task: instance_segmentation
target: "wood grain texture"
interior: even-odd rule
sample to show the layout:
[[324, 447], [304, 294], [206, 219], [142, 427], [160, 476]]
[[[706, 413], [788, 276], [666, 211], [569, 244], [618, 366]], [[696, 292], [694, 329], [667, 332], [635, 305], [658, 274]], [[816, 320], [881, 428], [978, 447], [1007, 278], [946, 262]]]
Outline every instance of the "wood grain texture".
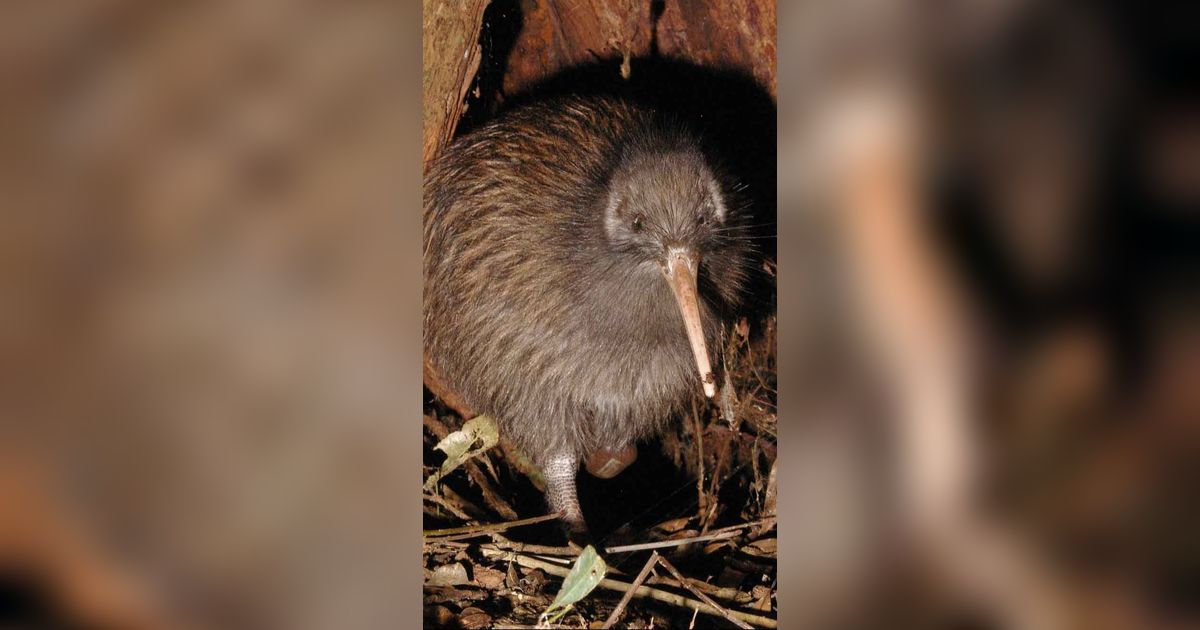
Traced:
[[722, 2], [699, 0], [674, 0], [664, 3], [656, 25], [650, 2], [639, 0], [577, 0], [570, 2], [549, 2], [545, 0], [522, 0], [523, 27], [510, 57], [503, 86], [506, 94], [514, 94], [558, 70], [603, 59], [650, 56], [656, 32], [658, 52], [663, 57], [681, 59], [703, 66], [738, 69], [751, 74], [774, 98], [776, 91], [776, 6], [774, 0], [730, 0]]
[[490, 0], [424, 0], [422, 17], [423, 27], [422, 49], [423, 75], [423, 164], [427, 164], [451, 139], [464, 108], [464, 101], [481, 61], [481, 52], [478, 43], [484, 11]]

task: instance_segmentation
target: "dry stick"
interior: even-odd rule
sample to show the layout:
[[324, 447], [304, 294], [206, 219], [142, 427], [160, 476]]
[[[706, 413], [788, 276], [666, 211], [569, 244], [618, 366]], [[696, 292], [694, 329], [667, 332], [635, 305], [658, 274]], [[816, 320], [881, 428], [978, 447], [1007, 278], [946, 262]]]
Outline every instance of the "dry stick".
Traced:
[[470, 548], [473, 544], [459, 541], [427, 540], [423, 542], [423, 549], [432, 546], [439, 546], [447, 548], [462, 549]]
[[[710, 482], [710, 494], [713, 498], [707, 514], [703, 515], [700, 522], [702, 535], [709, 533], [708, 529], [715, 517], [720, 504], [717, 498], [719, 495], [719, 488], [723, 483], [720, 479], [722, 464], [725, 460], [722, 454], [728, 449], [718, 449], [715, 454], [715, 461], [713, 473]], [[730, 479], [739, 470], [744, 466], [744, 464], [735, 469], [729, 464], [730, 469], [727, 473], [726, 480]]]
[[467, 519], [470, 522], [477, 522], [483, 520], [487, 520], [487, 512], [476, 505], [476, 504], [457, 493], [450, 486], [441, 486], [440, 492], [445, 500], [458, 505], [466, 514], [474, 515]]
[[733, 525], [711, 530], [710, 534], [713, 534], [746, 528], [761, 524], [774, 520], [777, 516], [773, 513], [768, 516], [754, 521]]
[[[436, 518], [445, 518], [446, 513], [442, 506], [426, 504], [421, 504], [421, 513]], [[454, 514], [459, 518], [465, 521], [469, 521], [473, 518], [468, 518], [466, 512], [462, 514]]]
[[[557, 561], [561, 558], [573, 558], [579, 555], [579, 551], [565, 546], [551, 546], [513, 542], [497, 534], [492, 534], [494, 542], [481, 544], [461, 542], [456, 540], [438, 539], [429, 540], [425, 544], [443, 544], [459, 548], [477, 546], [481, 549], [518, 552], [545, 559]], [[739, 534], [732, 529], [762, 524], [763, 520], [726, 528], [709, 535], [603, 548], [603, 553], [627, 553], [646, 550], [680, 546], [693, 543], [734, 538]], [[736, 589], [725, 589], [692, 579], [688, 580], [695, 585], [718, 598], [734, 600], [744, 593]], [[678, 585], [674, 579], [663, 578], [669, 584]], [[610, 566], [610, 573], [614, 571]]]
[[541, 516], [499, 523], [434, 530], [423, 531], [423, 538], [427, 541], [453, 540], [489, 534], [495, 532], [504, 531], [511, 528], [538, 523], [559, 518], [558, 514], [551, 514]]
[[624, 594], [616, 607], [610, 614], [602, 626], [602, 630], [612, 628], [615, 623], [635, 593], [644, 581], [659, 558], [659, 554], [656, 550], [651, 555], [647, 562], [639, 573], [630, 587]]
[[620, 553], [638, 551], [668, 547], [673, 547], [680, 546], [691, 543], [730, 538], [736, 537], [739, 533], [730, 531], [708, 535], [676, 539], [619, 546], [607, 547], [603, 550], [607, 553]]
[[573, 625], [559, 624], [534, 625], [524, 624], [497, 624], [488, 626], [493, 630], [542, 630], [562, 628], [572, 630], [577, 630], [578, 626]]
[[728, 620], [741, 628], [748, 630], [752, 630], [752, 626], [742, 620], [737, 618], [706, 595], [693, 586], [664, 558], [660, 557], [658, 560], [660, 564], [675, 576], [683, 585], [686, 588], [705, 603], [715, 609]]
[[697, 466], [698, 518], [703, 530], [707, 529], [705, 519], [706, 498], [704, 490], [704, 455], [702, 429], [700, 425], [699, 415], [694, 398], [692, 400], [692, 415], [697, 445], [698, 455]]
[[517, 513], [508, 502], [503, 499], [491, 486], [479, 465], [474, 460], [466, 461], [464, 467], [468, 475], [479, 487], [486, 504], [498, 513], [501, 517], [511, 519], [516, 518]]
[[460, 508], [442, 497], [432, 494], [426, 493], [422, 495], [424, 499], [437, 504], [445, 508], [464, 521], [472, 521], [474, 519], [468, 515]]
[[755, 401], [761, 402], [757, 397], [757, 395], [762, 389], [761, 383], [760, 385], [755, 385], [754, 389], [744, 399], [738, 402], [738, 407], [735, 412], [736, 415], [741, 416], [745, 415], [745, 410]]
[[[468, 476], [480, 489], [485, 503], [503, 518], [512, 520], [517, 518], [517, 513], [492, 487], [475, 459], [468, 459], [462, 466]], [[425, 415], [423, 419], [423, 424], [440, 439], [444, 439], [450, 433], [449, 428], [435, 418]], [[488, 465], [490, 468], [490, 460], [487, 460]], [[481, 455], [486, 458], [486, 454]]]
[[[777, 481], [777, 461], [772, 463], [768, 477], [768, 481], [765, 493], [762, 511], [773, 514], [777, 511], [777, 494], [778, 490]], [[760, 534], [770, 530], [775, 524], [773, 517], [762, 525], [751, 530], [751, 535]]]
[[[634, 595], [638, 597], [647, 597], [671, 605], [691, 608], [710, 615], [731, 615], [766, 628], [777, 628], [776, 620], [763, 616], [736, 610], [724, 610], [684, 596], [642, 585]], [[502, 552], [483, 549], [482, 555], [504, 561], [514, 561], [525, 567], [540, 569], [552, 575], [565, 578], [570, 569], [513, 552]], [[598, 586], [611, 590], [625, 592], [630, 589], [630, 584], [606, 578], [601, 581]], [[663, 562], [660, 556], [659, 563]]]
[[501, 549], [505, 549], [518, 552], [548, 556], [575, 557], [579, 555], [579, 551], [575, 550], [568, 546], [551, 546], [514, 542], [494, 533], [492, 543], [483, 545]]
[[[736, 525], [728, 526], [713, 530], [708, 535], [636, 544], [607, 547], [602, 550], [606, 553], [623, 553], [668, 547], [680, 546], [691, 543], [733, 538], [738, 535], [736, 530], [750, 528], [774, 521], [774, 515], [769, 517]], [[480, 548], [487, 548], [548, 556], [576, 557], [579, 551], [567, 546], [550, 546], [515, 542], [492, 532], [493, 542], [480, 544]], [[429, 538], [426, 543], [442, 543], [460, 547], [470, 547], [473, 543], [456, 542], [462, 536]]]
[[[742, 605], [754, 601], [752, 593], [747, 593], [733, 587], [719, 587], [694, 578], [687, 578], [687, 582], [702, 591], [713, 597]], [[657, 584], [680, 588], [684, 588], [682, 583], [667, 575], [650, 577], [647, 581], [648, 584]]]
[[476, 545], [481, 549], [487, 549], [525, 553], [543, 557], [574, 558], [579, 555], [579, 551], [566, 546], [551, 546], [521, 543], [511, 541], [497, 534], [491, 534], [494, 542], [488, 543], [477, 543], [441, 538], [426, 540], [425, 545], [437, 544], [457, 548], [469, 548]]
[[[492, 556], [505, 553], [520, 553], [529, 558], [559, 566], [570, 567], [574, 561], [574, 557], [579, 555], [577, 551], [570, 557], [551, 555], [545, 555], [534, 552], [517, 552], [487, 543], [481, 545], [456, 541], [426, 541], [423, 545], [438, 545], [455, 549], [464, 549], [475, 547], [486, 556]], [[609, 567], [609, 572], [623, 575], [620, 571]]]
[[[472, 458], [463, 463], [463, 468], [470, 479], [479, 487], [485, 503], [503, 518], [512, 520], [517, 518], [517, 513], [508, 502], [503, 499], [492, 487], [476, 459]], [[484, 458], [490, 464], [486, 452], [475, 456]]]

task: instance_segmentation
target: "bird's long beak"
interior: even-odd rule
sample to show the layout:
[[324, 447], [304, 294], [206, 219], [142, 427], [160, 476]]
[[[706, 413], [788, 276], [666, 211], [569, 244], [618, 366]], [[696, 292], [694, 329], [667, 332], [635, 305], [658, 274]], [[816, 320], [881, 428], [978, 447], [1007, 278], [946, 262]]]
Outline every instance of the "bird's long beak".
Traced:
[[705, 395], [711, 398], [715, 393], [715, 379], [712, 372], [706, 348], [698, 303], [696, 271], [696, 260], [693, 254], [685, 250], [672, 249], [668, 254], [665, 273], [681, 313], [688, 338], [693, 352]]

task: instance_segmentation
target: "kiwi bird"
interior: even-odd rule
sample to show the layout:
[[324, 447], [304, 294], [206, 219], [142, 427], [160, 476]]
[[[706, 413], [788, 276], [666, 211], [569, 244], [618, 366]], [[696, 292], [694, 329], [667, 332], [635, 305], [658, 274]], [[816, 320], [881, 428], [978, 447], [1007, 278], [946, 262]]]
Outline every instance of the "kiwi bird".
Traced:
[[455, 141], [431, 163], [425, 179], [423, 200], [424, 352], [443, 382], [476, 411], [495, 417], [503, 433], [541, 468], [547, 483], [547, 501], [574, 534], [588, 533], [576, 494], [575, 479], [581, 461], [600, 476], [611, 476], [632, 459], [637, 441], [660, 433], [696, 392], [716, 392], [708, 348], [716, 348], [722, 321], [737, 305], [745, 279], [748, 248], [736, 192], [703, 148], [701, 137], [671, 117], [615, 97], [566, 97], [519, 107]]

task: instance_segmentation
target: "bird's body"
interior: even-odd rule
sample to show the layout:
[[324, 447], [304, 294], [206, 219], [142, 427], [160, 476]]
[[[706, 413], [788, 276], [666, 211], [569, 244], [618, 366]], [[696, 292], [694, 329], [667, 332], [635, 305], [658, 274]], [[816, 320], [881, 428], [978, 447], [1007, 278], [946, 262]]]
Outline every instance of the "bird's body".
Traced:
[[638, 440], [657, 434], [695, 390], [712, 391], [706, 348], [715, 347], [721, 314], [735, 303], [742, 283], [745, 253], [724, 190], [694, 137], [650, 111], [617, 99], [576, 97], [519, 108], [459, 140], [434, 161], [426, 177], [424, 195], [424, 347], [426, 356], [445, 384], [475, 410], [495, 417], [504, 433], [544, 469], [550, 502], [576, 531], [584, 527], [573, 488], [578, 462], [597, 452], [625, 450]]

